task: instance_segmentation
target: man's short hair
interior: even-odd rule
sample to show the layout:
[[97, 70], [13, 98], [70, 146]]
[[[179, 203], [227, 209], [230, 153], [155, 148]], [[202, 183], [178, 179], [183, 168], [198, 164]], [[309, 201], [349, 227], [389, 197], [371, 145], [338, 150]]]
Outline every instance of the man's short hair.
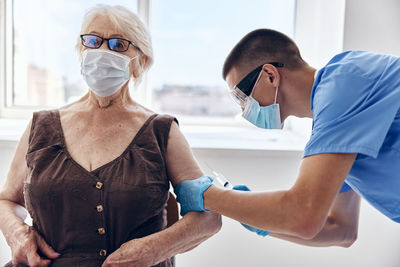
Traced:
[[291, 70], [300, 68], [307, 64], [301, 57], [298, 47], [292, 39], [280, 32], [269, 29], [258, 29], [249, 33], [241, 39], [231, 51], [225, 61], [223, 68], [223, 78], [226, 79], [227, 74], [231, 71], [233, 67], [238, 68], [242, 73], [247, 73], [260, 65], [270, 62], [280, 62], [284, 64], [284, 67]]

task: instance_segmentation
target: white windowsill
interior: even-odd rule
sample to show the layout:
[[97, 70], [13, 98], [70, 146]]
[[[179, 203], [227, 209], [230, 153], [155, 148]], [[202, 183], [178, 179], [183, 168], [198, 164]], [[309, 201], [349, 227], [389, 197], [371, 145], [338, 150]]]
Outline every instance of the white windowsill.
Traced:
[[286, 130], [264, 130], [255, 128], [243, 127], [194, 126], [183, 126], [182, 130], [192, 148], [201, 149], [218, 149], [241, 150], [254, 150], [287, 151], [301, 151], [303, 150], [307, 140], [294, 132]]
[[[203, 126], [205, 125], [195, 126], [189, 125], [180, 127], [191, 147], [195, 149], [211, 149], [234, 150], [257, 150], [280, 151], [302, 151], [306, 143], [306, 138], [292, 131], [286, 130], [264, 130], [255, 128], [228, 126]], [[29, 120], [5, 119], [0, 119], [0, 142], [15, 143], [19, 140]]]
[[29, 120], [19, 119], [0, 119], [0, 141], [15, 142], [17, 143], [28, 124]]

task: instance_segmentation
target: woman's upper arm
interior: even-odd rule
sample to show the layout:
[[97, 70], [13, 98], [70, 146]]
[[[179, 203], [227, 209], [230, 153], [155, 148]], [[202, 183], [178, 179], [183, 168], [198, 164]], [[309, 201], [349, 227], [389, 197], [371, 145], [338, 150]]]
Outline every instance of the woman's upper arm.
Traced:
[[25, 179], [28, 173], [28, 168], [26, 160], [26, 156], [28, 149], [30, 131], [32, 122], [30, 121], [20, 140], [17, 145], [16, 151], [10, 166], [6, 181], [3, 187], [0, 192], [0, 200], [8, 200], [19, 204], [24, 206], [23, 187]]
[[188, 143], [179, 128], [176, 122], [173, 122], [171, 126], [166, 153], [166, 160], [168, 172], [173, 186], [175, 186], [181, 182], [188, 179], [195, 179], [203, 175], [203, 173], [198, 164], [192, 152]]

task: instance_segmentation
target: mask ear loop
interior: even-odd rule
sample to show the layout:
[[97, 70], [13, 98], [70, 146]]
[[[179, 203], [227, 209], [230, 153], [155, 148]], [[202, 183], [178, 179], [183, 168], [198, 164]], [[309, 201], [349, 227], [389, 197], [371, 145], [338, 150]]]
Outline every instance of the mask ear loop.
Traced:
[[[128, 66], [129, 65], [130, 66], [133, 60], [134, 60], [140, 56], [138, 55], [135, 56], [131, 58], [130, 59]], [[139, 61], [138, 63], [135, 63], [139, 65], [140, 65]], [[134, 63], [133, 63], [134, 65], [136, 64]]]
[[140, 54], [137, 54], [137, 55], [132, 58], [131, 58], [129, 66], [130, 64], [131, 66], [131, 62], [136, 59], [138, 58], [139, 59], [138, 62], [132, 63], [140, 68], [139, 75], [138, 77], [134, 77], [133, 73], [132, 72], [133, 81], [133, 85], [135, 89], [137, 89], [141, 82], [144, 74], [143, 73], [143, 68], [140, 62]]
[[135, 56], [131, 58], [130, 57], [130, 62], [135, 59], [139, 57], [139, 55], [137, 55]]
[[278, 85], [276, 88], [276, 90], [274, 102], [274, 104], [276, 104], [278, 91], [279, 87]]

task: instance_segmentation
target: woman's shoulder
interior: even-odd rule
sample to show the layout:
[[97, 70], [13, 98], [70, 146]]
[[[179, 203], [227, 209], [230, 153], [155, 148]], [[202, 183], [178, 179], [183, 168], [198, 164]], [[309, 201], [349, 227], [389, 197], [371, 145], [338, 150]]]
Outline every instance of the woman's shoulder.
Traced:
[[154, 113], [153, 115], [155, 124], [160, 127], [165, 128], [169, 131], [169, 130], [174, 122], [178, 125], [179, 125], [179, 123], [176, 117], [172, 115], [164, 113]]
[[44, 109], [38, 110], [33, 112], [31, 120], [31, 122], [33, 125], [34, 126], [37, 124], [45, 124], [52, 123], [53, 119], [54, 121], [55, 116], [58, 112], [58, 109], [54, 108], [52, 109]]
[[145, 128], [150, 131], [157, 136], [162, 137], [168, 136], [170, 131], [175, 121], [178, 126], [178, 121], [174, 115], [163, 113], [159, 113], [151, 110], [145, 107], [139, 111], [137, 108], [135, 112], [131, 114], [135, 120], [140, 120], [140, 124]]
[[138, 105], [133, 105], [128, 108], [131, 112], [133, 117], [139, 118], [144, 122], [148, 120], [151, 120], [155, 122], [160, 122], [158, 121], [169, 123], [173, 121], [179, 122], [178, 121], [175, 116], [165, 113], [160, 113], [152, 110], [142, 105], [136, 104]]

